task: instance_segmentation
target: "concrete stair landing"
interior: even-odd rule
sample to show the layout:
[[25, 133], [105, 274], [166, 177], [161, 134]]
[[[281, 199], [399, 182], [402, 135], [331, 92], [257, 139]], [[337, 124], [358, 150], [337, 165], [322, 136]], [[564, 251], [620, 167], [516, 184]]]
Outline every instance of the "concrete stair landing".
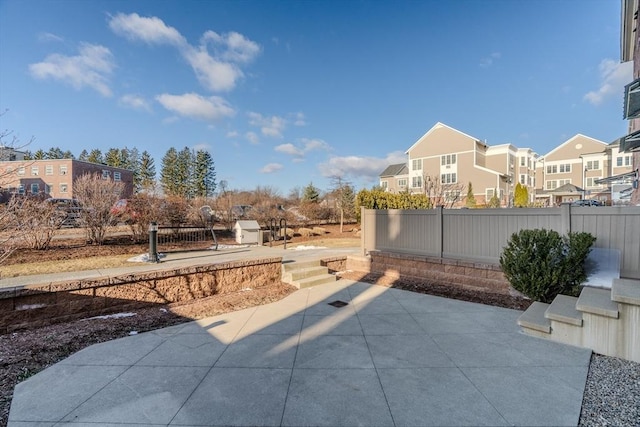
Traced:
[[282, 280], [283, 282], [292, 284], [300, 289], [323, 284], [334, 282], [338, 279], [333, 274], [329, 274], [327, 266], [322, 266], [320, 260], [312, 260], [310, 261], [300, 261], [285, 263], [282, 264]]
[[626, 279], [614, 279], [611, 289], [598, 288], [586, 286], [582, 290], [578, 298], [559, 294], [550, 304], [535, 302], [519, 317], [517, 323], [526, 334], [544, 338], [568, 344], [590, 348], [597, 353], [629, 360], [640, 362], [640, 280]]

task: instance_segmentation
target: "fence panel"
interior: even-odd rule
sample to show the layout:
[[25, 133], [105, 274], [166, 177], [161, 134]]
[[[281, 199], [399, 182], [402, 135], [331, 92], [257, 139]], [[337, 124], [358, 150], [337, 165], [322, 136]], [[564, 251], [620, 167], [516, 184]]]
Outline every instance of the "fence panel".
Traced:
[[364, 254], [372, 250], [381, 250], [493, 262], [497, 262], [503, 248], [512, 234], [524, 229], [542, 228], [555, 230], [562, 234], [571, 231], [583, 231], [592, 233], [597, 239], [594, 247], [620, 250], [622, 256], [621, 277], [640, 278], [640, 207], [577, 207], [563, 206], [559, 208], [531, 209], [441, 210], [362, 210], [362, 249]]

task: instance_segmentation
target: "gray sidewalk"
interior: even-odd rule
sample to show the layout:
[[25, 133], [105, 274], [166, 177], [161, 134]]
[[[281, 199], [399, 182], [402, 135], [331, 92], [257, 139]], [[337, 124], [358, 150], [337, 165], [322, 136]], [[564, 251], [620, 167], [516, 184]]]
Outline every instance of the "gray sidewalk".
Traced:
[[0, 279], [0, 290], [31, 285], [55, 282], [59, 281], [118, 276], [124, 274], [137, 273], [161, 269], [176, 268], [202, 264], [217, 263], [250, 259], [273, 257], [283, 257], [283, 262], [337, 256], [358, 254], [360, 249], [356, 247], [336, 248], [315, 247], [309, 246], [305, 249], [296, 249], [290, 245], [286, 250], [281, 246], [272, 247], [251, 245], [221, 245], [219, 250], [204, 250], [177, 252], [169, 252], [163, 255], [160, 263], [138, 262], [132, 262], [128, 265], [123, 267], [79, 271], [16, 277]]
[[[578, 423], [591, 351], [521, 335], [515, 322], [521, 312], [344, 280], [335, 283], [301, 290], [278, 302], [95, 345], [79, 352], [16, 386], [8, 427], [64, 425], [93, 426], [133, 425], [140, 426], [181, 425], [389, 426], [574, 425]], [[339, 308], [327, 304], [339, 300], [349, 304]]]

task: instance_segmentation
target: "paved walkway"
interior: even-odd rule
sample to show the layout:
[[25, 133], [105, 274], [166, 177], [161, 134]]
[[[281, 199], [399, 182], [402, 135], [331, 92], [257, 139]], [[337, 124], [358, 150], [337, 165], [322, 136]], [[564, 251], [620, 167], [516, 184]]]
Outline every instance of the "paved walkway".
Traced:
[[[103, 426], [218, 425], [352, 426], [577, 425], [591, 351], [522, 335], [516, 324], [518, 311], [453, 300], [345, 280], [298, 291], [278, 302], [91, 346], [17, 385], [9, 418], [9, 427], [64, 425]], [[328, 304], [335, 301], [347, 302], [342, 308]]]

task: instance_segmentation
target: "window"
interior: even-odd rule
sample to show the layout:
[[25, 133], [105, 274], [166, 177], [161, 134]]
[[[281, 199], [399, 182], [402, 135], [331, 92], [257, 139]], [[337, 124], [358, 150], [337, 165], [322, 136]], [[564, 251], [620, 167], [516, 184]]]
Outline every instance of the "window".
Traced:
[[632, 157], [630, 156], [625, 156], [625, 166], [631, 166], [632, 164]]
[[520, 166], [525, 166], [526, 164], [526, 158], [524, 157], [520, 157]]
[[39, 167], [37, 166], [32, 166], [31, 169], [31, 175], [34, 176], [38, 176], [39, 174]]
[[24, 166], [20, 166], [18, 169], [18, 170], [17, 174], [21, 176], [25, 175], [25, 168]]
[[461, 194], [460, 190], [452, 190], [450, 191], [446, 191], [444, 192], [445, 200], [448, 202], [454, 202], [460, 199]]
[[401, 178], [403, 179], [398, 179], [397, 182], [398, 187], [402, 188], [406, 188], [407, 186], [407, 179], [405, 178]]
[[67, 193], [68, 191], [68, 185], [65, 183], [61, 183], [60, 186], [60, 193]]
[[550, 180], [546, 181], [546, 189], [548, 190], [552, 190], [557, 188], [558, 184], [556, 180]]
[[51, 194], [53, 190], [53, 184], [49, 183], [48, 183], [46, 184], [45, 185], [45, 194]]
[[66, 175], [67, 173], [67, 165], [61, 165], [59, 168], [59, 174], [62, 175]]
[[382, 189], [386, 190], [388, 187], [388, 183], [385, 179], [385, 181], [381, 181], [380, 185]]
[[422, 186], [422, 177], [420, 176], [416, 176], [412, 177], [412, 187], [415, 188], [421, 188]]
[[519, 180], [520, 184], [525, 185], [526, 183], [526, 175], [524, 174], [520, 174], [520, 176]]
[[557, 173], [557, 165], [547, 165], [547, 174], [553, 174]]
[[45, 175], [53, 175], [53, 166], [51, 165], [46, 165], [45, 168]]
[[32, 183], [31, 186], [31, 193], [34, 194], [38, 194], [39, 192], [39, 184], [37, 183]]
[[619, 167], [623, 166], [623, 157], [617, 157], [616, 160], [616, 166]]
[[117, 181], [121, 181], [121, 173], [116, 171], [114, 171], [114, 180]]
[[449, 155], [445, 155], [441, 156], [441, 165], [451, 165], [456, 164], [456, 154], [447, 154]]
[[559, 187], [565, 185], [565, 184], [569, 184], [571, 183], [571, 179], [561, 179], [558, 181], [558, 185]]
[[415, 159], [413, 160], [412, 161], [412, 170], [422, 170], [422, 159]]
[[25, 185], [23, 184], [19, 184], [18, 190], [18, 194], [23, 195], [25, 194]]
[[494, 189], [492, 188], [487, 188], [485, 191], [485, 197], [487, 201], [491, 199], [494, 195]]
[[598, 187], [599, 185], [594, 182], [597, 180], [602, 178], [600, 177], [587, 177], [586, 182], [586, 187]]
[[560, 164], [559, 167], [560, 173], [570, 173], [571, 171], [571, 164]]
[[110, 171], [106, 170], [102, 170], [102, 178], [106, 180], [107, 179], [109, 179], [110, 175]]
[[588, 170], [596, 170], [600, 169], [599, 162], [600, 161], [597, 160], [593, 161], [588, 161], [586, 166]]
[[455, 184], [457, 181], [457, 174], [455, 173], [447, 173], [441, 175], [441, 183], [444, 184]]

